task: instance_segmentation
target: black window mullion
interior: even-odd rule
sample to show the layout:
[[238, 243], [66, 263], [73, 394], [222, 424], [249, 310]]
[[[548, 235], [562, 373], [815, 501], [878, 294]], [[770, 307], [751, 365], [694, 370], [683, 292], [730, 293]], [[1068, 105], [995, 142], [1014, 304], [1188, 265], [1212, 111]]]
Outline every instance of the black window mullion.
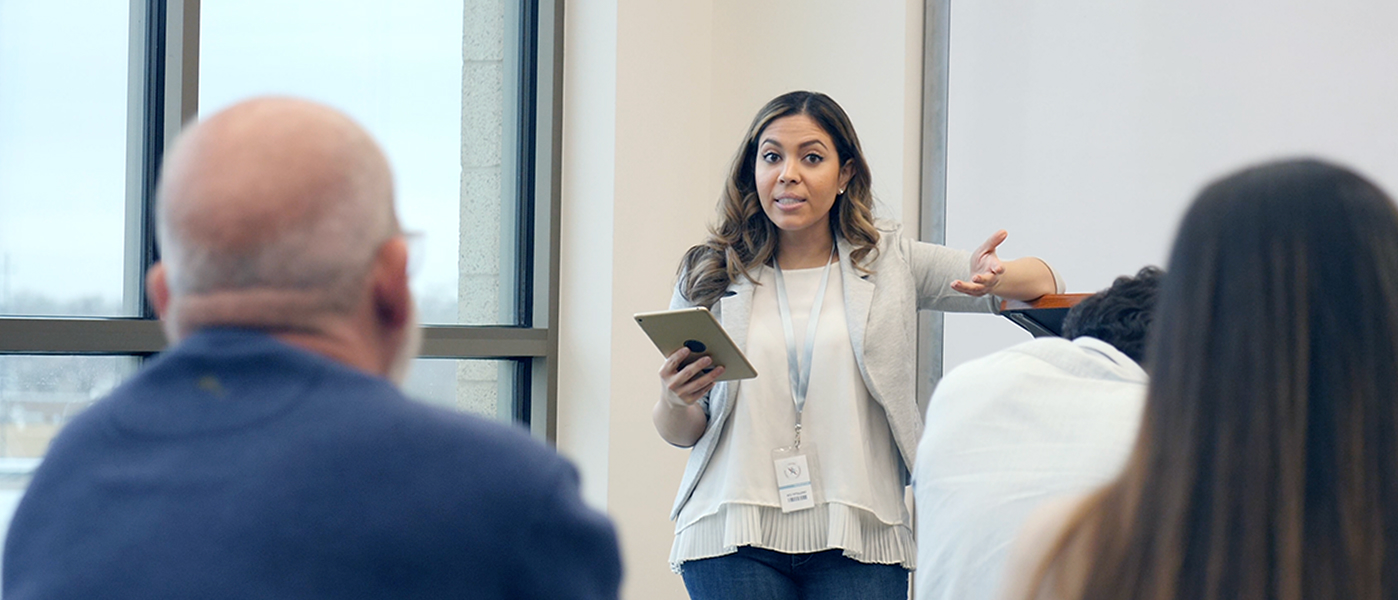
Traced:
[[517, 182], [517, 233], [515, 237], [517, 262], [514, 266], [518, 283], [514, 321], [519, 327], [533, 327], [535, 262], [534, 247], [536, 212], [535, 190], [537, 101], [538, 0], [520, 0], [520, 69], [517, 75], [520, 93], [517, 129], [518, 143], [517, 171], [513, 174]]
[[512, 390], [514, 398], [512, 405], [512, 422], [523, 425], [527, 429], [531, 427], [532, 400], [532, 366], [533, 360], [520, 359], [514, 361]]
[[166, 78], [167, 0], [148, 0], [145, 39], [145, 71], [142, 137], [141, 186], [143, 219], [140, 233], [142, 250], [141, 257], [140, 280], [132, 283], [137, 285], [141, 308], [139, 317], [152, 320], [157, 317], [146, 295], [144, 280], [151, 267], [159, 260], [159, 251], [156, 245], [154, 221], [155, 196], [161, 161], [163, 157], [165, 141]]

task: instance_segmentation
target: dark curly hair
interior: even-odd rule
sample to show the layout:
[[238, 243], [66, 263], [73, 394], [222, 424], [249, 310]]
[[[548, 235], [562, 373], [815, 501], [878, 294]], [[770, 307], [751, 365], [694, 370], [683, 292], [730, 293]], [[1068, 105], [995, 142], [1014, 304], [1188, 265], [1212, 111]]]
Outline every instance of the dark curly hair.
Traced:
[[1063, 336], [1070, 339], [1088, 335], [1109, 343], [1138, 363], [1142, 363], [1147, 331], [1151, 322], [1164, 271], [1156, 266], [1143, 267], [1134, 277], [1120, 276], [1109, 287], [1085, 299], [1071, 309], [1063, 321]]

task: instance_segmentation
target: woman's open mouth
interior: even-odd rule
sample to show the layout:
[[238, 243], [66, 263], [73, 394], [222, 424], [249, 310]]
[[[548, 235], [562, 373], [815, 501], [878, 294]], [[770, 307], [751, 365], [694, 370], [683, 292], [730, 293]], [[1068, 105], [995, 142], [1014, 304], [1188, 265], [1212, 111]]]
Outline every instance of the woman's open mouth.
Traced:
[[779, 209], [788, 211], [797, 209], [807, 201], [803, 198], [791, 196], [783, 196], [774, 199], [774, 204]]

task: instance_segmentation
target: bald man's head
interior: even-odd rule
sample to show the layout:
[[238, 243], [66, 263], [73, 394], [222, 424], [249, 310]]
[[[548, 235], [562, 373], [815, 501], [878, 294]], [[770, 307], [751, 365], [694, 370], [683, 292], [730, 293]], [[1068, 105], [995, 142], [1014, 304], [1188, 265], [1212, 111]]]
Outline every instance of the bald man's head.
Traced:
[[[392, 182], [386, 159], [369, 135], [347, 117], [325, 106], [295, 99], [269, 98], [242, 102], [188, 129], [167, 155], [157, 195], [158, 234], [173, 296], [243, 289], [339, 290], [363, 274], [376, 247], [398, 230], [393, 211]], [[331, 293], [330, 304], [341, 303]]]
[[[401, 340], [410, 337], [412, 308], [405, 278], [406, 253], [394, 212], [391, 175], [385, 156], [370, 136], [348, 117], [326, 106], [289, 98], [260, 98], [239, 103], [185, 130], [166, 156], [157, 193], [157, 233], [163, 257], [150, 279], [151, 293], [173, 342], [204, 326], [238, 326], [327, 339], [338, 335], [335, 346], [354, 346], [342, 338], [360, 336], [374, 355], [399, 352]], [[376, 357], [371, 370], [379, 371]]]

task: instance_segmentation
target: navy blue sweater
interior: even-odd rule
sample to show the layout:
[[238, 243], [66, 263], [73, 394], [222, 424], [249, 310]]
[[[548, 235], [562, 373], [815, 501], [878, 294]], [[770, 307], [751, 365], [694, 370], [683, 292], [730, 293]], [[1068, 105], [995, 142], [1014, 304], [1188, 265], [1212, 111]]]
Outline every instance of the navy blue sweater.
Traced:
[[5, 546], [3, 579], [5, 600], [120, 598], [616, 598], [621, 574], [618, 546], [610, 521], [581, 504], [575, 468], [518, 429], [411, 401], [388, 382], [250, 331], [209, 330], [190, 337], [73, 421], [58, 435], [15, 514]]

